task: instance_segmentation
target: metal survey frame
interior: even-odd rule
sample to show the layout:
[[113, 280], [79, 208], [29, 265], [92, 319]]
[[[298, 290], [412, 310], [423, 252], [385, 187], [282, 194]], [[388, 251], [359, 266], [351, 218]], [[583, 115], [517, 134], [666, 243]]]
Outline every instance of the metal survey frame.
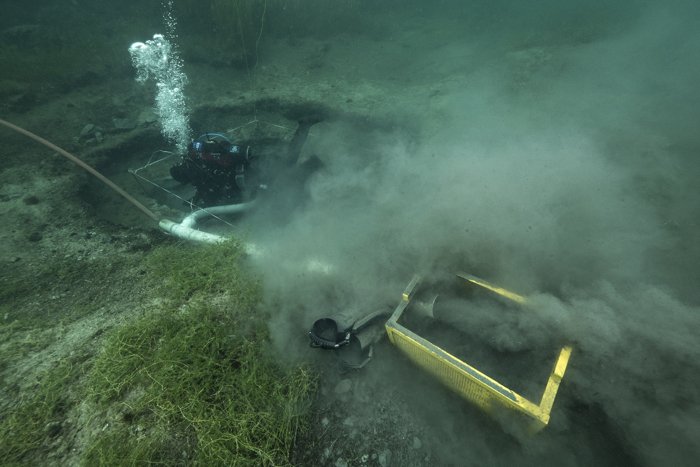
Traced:
[[[420, 276], [415, 275], [402, 293], [402, 299], [385, 325], [389, 340], [419, 366], [435, 376], [446, 385], [487, 412], [492, 414], [500, 409], [506, 409], [521, 413], [528, 419], [530, 431], [537, 432], [549, 423], [551, 410], [561, 381], [565, 373], [572, 349], [568, 344], [561, 349], [548, 380], [539, 405], [532, 402], [487, 375], [416, 334], [397, 322], [410, 303], [421, 280]], [[465, 273], [458, 273], [457, 276], [468, 282], [490, 291], [515, 303], [522, 304], [526, 303], [526, 298], [489, 283], [484, 280]]]

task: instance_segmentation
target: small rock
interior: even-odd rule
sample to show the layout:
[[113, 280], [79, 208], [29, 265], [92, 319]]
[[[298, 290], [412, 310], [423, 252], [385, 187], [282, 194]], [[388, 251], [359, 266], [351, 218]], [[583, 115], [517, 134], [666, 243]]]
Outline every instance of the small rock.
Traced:
[[95, 128], [95, 124], [87, 123], [83, 128], [80, 133], [80, 138], [84, 138], [88, 136], [93, 132]]
[[352, 381], [349, 379], [342, 379], [336, 386], [334, 390], [335, 394], [342, 394], [346, 393], [350, 391], [352, 386]]
[[60, 422], [55, 421], [53, 422], [49, 422], [45, 427], [45, 431], [48, 436], [52, 438], [57, 436], [61, 431], [62, 430], [62, 426]]
[[335, 467], [348, 467], [348, 462], [344, 459], [341, 457], [342, 458], [338, 458], [335, 463]]
[[349, 416], [351, 417], [347, 417], [343, 422], [343, 425], [350, 427], [354, 425], [355, 420], [353, 416]]
[[321, 421], [322, 426], [324, 427], [328, 426], [330, 422], [328, 418], [327, 417], [323, 417]]
[[113, 124], [116, 129], [121, 130], [130, 130], [135, 128], [136, 126], [136, 122], [130, 119], [126, 118], [114, 118], [113, 120]]
[[102, 133], [98, 131], [96, 132], [95, 133], [95, 138], [94, 138], [97, 143], [102, 143], [102, 142], [104, 139], [104, 137]]
[[367, 454], [363, 454], [360, 459], [361, 463], [367, 463], [369, 459], [369, 455]]
[[39, 203], [40, 201], [38, 197], [34, 195], [27, 195], [21, 200], [25, 203], [23, 204], [31, 205], [35, 205]]
[[152, 109], [145, 109], [138, 115], [137, 121], [139, 125], [144, 125], [156, 122], [158, 117]]
[[414, 436], [412, 445], [413, 449], [419, 449], [422, 447], [422, 443], [420, 439], [419, 438]]

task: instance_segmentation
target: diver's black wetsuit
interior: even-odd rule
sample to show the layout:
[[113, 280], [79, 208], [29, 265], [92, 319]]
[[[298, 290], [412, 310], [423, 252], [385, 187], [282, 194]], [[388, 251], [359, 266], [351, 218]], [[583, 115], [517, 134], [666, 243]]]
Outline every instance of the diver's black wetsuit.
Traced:
[[[217, 205], [241, 203], [254, 198], [259, 187], [262, 176], [253, 164], [254, 159], [251, 147], [245, 144], [233, 144], [223, 135], [216, 133], [206, 133], [190, 144], [187, 155], [177, 164], [170, 169], [171, 177], [182, 184], [192, 184], [196, 189], [196, 193], [192, 200], [193, 204], [203, 207]], [[296, 164], [310, 129], [320, 119], [302, 119], [281, 161], [282, 166], [291, 167]]]
[[192, 201], [195, 205], [208, 206], [219, 204], [230, 204], [243, 202], [246, 193], [246, 173], [252, 160], [252, 152], [250, 146], [234, 144], [225, 136], [219, 133], [206, 133], [189, 144], [187, 155], [183, 157], [181, 161], [170, 169], [170, 173], [173, 178], [183, 184], [190, 183], [196, 188], [196, 193]]

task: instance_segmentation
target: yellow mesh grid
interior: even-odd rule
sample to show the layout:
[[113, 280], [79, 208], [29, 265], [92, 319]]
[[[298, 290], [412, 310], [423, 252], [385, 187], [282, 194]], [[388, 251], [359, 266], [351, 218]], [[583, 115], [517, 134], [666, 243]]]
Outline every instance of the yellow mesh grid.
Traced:
[[[562, 348], [548, 381], [539, 405], [532, 402], [466, 363], [411, 331], [397, 322], [410, 302], [421, 279], [416, 275], [403, 292], [401, 301], [385, 326], [390, 341], [420, 367], [437, 377], [445, 385], [489, 413], [502, 408], [524, 414], [530, 421], [531, 431], [538, 431], [548, 424], [552, 407], [560, 382], [564, 375], [571, 352], [571, 347], [567, 346]], [[525, 298], [470, 275], [459, 273], [459, 277], [518, 303], [525, 303]]]

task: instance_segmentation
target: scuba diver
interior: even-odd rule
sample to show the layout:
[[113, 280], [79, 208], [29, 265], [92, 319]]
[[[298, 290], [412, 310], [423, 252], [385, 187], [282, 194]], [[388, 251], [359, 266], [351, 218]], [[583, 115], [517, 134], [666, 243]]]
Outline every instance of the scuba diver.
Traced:
[[246, 175], [253, 158], [251, 146], [235, 144], [222, 134], [218, 133], [205, 133], [188, 145], [187, 153], [179, 163], [170, 168], [170, 173], [173, 179], [183, 184], [191, 183], [195, 188], [196, 192], [191, 202], [196, 205], [209, 206], [220, 204], [233, 204], [242, 202], [249, 197]]
[[170, 168], [170, 173], [173, 179], [183, 184], [190, 184], [197, 190], [190, 203], [198, 206], [207, 207], [218, 205], [236, 204], [250, 201], [255, 198], [259, 191], [268, 188], [262, 181], [265, 175], [269, 177], [280, 169], [290, 168], [297, 164], [298, 159], [311, 127], [322, 119], [314, 117], [299, 120], [297, 129], [282, 158], [276, 164], [272, 161], [265, 161], [263, 168], [258, 162], [258, 157], [247, 142], [235, 143], [223, 134], [210, 132], [200, 136], [189, 144], [187, 152], [178, 163]]

